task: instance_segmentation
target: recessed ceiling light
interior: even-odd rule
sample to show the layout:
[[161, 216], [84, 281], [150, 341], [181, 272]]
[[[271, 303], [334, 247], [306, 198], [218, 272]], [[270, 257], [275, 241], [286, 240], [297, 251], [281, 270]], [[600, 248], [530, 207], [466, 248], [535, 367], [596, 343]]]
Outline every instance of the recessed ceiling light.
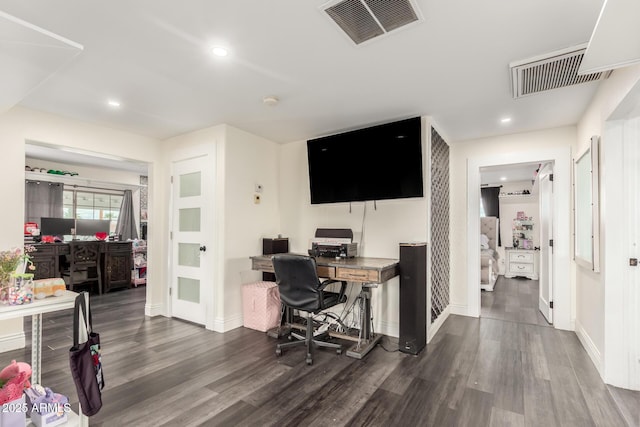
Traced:
[[110, 107], [117, 108], [121, 106], [120, 102], [119, 102], [115, 100], [110, 100], [107, 102]]
[[511, 119], [510, 117], [506, 117], [504, 118], [503, 118], [500, 120], [502, 124], [503, 123], [508, 123], [512, 120]]
[[506, 181], [507, 177], [503, 177], [505, 176], [501, 177], [500, 178], [501, 181]]
[[225, 48], [216, 46], [218, 47], [212, 47], [212, 53], [217, 56], [222, 57], [224, 57], [228, 55], [228, 50]]
[[274, 106], [278, 104], [279, 103], [279, 99], [278, 97], [273, 95], [271, 95], [263, 97], [263, 103], [266, 105], [270, 106]]

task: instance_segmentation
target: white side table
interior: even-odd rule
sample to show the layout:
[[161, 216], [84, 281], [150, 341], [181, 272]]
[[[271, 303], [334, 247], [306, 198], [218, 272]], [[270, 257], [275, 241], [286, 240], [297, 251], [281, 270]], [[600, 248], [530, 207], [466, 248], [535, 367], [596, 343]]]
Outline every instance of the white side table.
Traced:
[[[32, 303], [20, 305], [4, 305], [0, 304], [0, 320], [4, 320], [32, 315], [32, 347], [31, 351], [32, 383], [41, 384], [42, 331], [42, 314], [67, 309], [74, 308], [75, 299], [78, 293], [66, 290], [63, 296], [54, 297], [50, 297], [43, 299], [34, 299]], [[78, 415], [71, 413], [68, 416], [69, 420], [66, 425], [88, 426], [88, 418], [82, 414]]]

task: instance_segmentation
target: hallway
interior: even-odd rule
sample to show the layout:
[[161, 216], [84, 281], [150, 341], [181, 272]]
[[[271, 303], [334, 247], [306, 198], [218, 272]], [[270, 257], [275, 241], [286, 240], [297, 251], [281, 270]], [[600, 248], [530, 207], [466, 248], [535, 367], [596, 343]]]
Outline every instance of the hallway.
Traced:
[[531, 324], [542, 326], [550, 326], [538, 308], [539, 289], [537, 280], [532, 280], [525, 278], [516, 278], [508, 279], [501, 275], [497, 279], [493, 292], [482, 291], [481, 296], [481, 317]]

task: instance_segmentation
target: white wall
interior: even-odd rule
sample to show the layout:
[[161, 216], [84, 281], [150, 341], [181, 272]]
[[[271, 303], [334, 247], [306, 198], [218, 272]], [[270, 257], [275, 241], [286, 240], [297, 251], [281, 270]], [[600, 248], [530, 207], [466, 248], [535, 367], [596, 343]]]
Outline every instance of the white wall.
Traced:
[[[225, 319], [225, 331], [242, 325], [242, 297], [241, 290], [242, 284], [261, 280], [261, 273], [251, 270], [250, 256], [262, 254], [262, 237], [276, 237], [280, 232], [279, 188], [278, 181], [280, 168], [279, 145], [268, 140], [227, 125], [226, 139], [225, 174], [225, 197], [224, 201], [225, 221], [225, 261], [224, 285], [225, 289], [224, 307], [221, 309]], [[263, 189], [262, 193], [255, 192], [255, 184], [260, 184]], [[259, 204], [254, 203], [254, 197], [257, 193], [261, 200]]]
[[[0, 249], [23, 246], [25, 143], [29, 140], [119, 156], [126, 152], [128, 158], [151, 163], [149, 193], [150, 211], [150, 221], [154, 221], [153, 212], [159, 209], [156, 196], [159, 189], [155, 185], [159, 178], [160, 170], [153, 167], [158, 158], [158, 141], [154, 139], [36, 111], [20, 108], [14, 108], [0, 115], [0, 138], [3, 157], [3, 184], [0, 190], [0, 197], [8, 203], [13, 203], [14, 209], [0, 209]], [[164, 241], [164, 236], [150, 225], [149, 241], [155, 243], [149, 249], [149, 281], [152, 285], [147, 287], [147, 298], [152, 301], [156, 296], [155, 287], [164, 281], [164, 271], [160, 249], [164, 245], [156, 243]], [[22, 334], [22, 319], [2, 322], [0, 336]]]
[[[469, 306], [468, 293], [469, 276], [468, 267], [472, 261], [467, 254], [469, 238], [479, 241], [479, 236], [469, 236], [467, 216], [471, 208], [468, 203], [468, 165], [475, 162], [483, 166], [495, 165], [533, 161], [551, 160], [540, 157], [559, 150], [570, 151], [576, 140], [574, 126], [473, 140], [452, 144], [451, 151], [451, 238], [452, 245], [451, 262], [451, 307], [453, 313], [474, 315], [478, 308]], [[555, 186], [563, 186], [565, 193], [570, 191], [570, 178], [568, 170], [564, 181], [554, 182]], [[570, 239], [570, 231], [568, 225], [562, 228], [566, 240]], [[573, 306], [572, 301], [566, 301], [567, 309]], [[479, 284], [479, 260], [477, 271], [478, 279], [474, 282]], [[566, 171], [570, 166], [567, 158], [567, 164], [563, 165]], [[568, 248], [566, 248], [566, 260], [568, 264]], [[479, 175], [476, 183], [479, 190]], [[479, 197], [475, 209], [479, 206]], [[568, 198], [562, 202], [569, 203]], [[567, 319], [571, 316], [568, 312]]]
[[[609, 259], [607, 248], [620, 243], [620, 238], [624, 238], [627, 232], [623, 229], [624, 219], [622, 211], [624, 199], [620, 199], [624, 176], [618, 173], [622, 168], [623, 157], [619, 155], [622, 148], [621, 141], [609, 140], [605, 137], [605, 122], [629, 92], [640, 80], [640, 65], [615, 70], [608, 80], [603, 81], [597, 93], [577, 126], [578, 153], [584, 152], [592, 135], [601, 135], [601, 193], [600, 232], [601, 273], [595, 273], [580, 266], [576, 266], [577, 299], [576, 332], [607, 383], [620, 384], [619, 368], [627, 356], [622, 349], [619, 331], [623, 322], [620, 318], [624, 301], [619, 298], [622, 288], [626, 285], [617, 274], [621, 272], [620, 259]], [[619, 144], [614, 147], [606, 145], [610, 143]]]
[[[261, 273], [251, 270], [250, 256], [262, 254], [261, 238], [278, 236], [280, 226], [278, 204], [278, 173], [279, 169], [278, 144], [227, 125], [220, 125], [172, 138], [164, 142], [165, 163], [168, 169], [174, 157], [191, 149], [212, 150], [211, 157], [216, 159], [215, 207], [216, 223], [214, 232], [216, 264], [213, 268], [213, 312], [207, 323], [207, 328], [222, 332], [242, 326], [242, 309], [241, 290], [242, 284], [260, 280]], [[255, 184], [262, 184], [261, 203], [254, 204]], [[170, 191], [164, 210], [169, 214]]]
[[[280, 205], [281, 233], [289, 239], [291, 252], [306, 253], [309, 246], [309, 239], [313, 237], [317, 228], [351, 228], [354, 233], [354, 241], [359, 243], [358, 252], [359, 256], [391, 258], [397, 259], [399, 255], [399, 242], [423, 242], [427, 240], [427, 198], [402, 199], [378, 201], [376, 211], [373, 202], [340, 203], [311, 205], [310, 198], [306, 140], [282, 145], [280, 152]], [[396, 277], [372, 290], [372, 301], [375, 331], [391, 336], [398, 336], [399, 326], [399, 279]], [[426, 145], [423, 141], [423, 169], [425, 173], [425, 194], [427, 194], [426, 171], [424, 160], [426, 156]], [[341, 174], [350, 171], [328, 170], [329, 173], [335, 173], [338, 180]], [[423, 128], [428, 129], [423, 119]], [[364, 227], [364, 239], [361, 238]]]

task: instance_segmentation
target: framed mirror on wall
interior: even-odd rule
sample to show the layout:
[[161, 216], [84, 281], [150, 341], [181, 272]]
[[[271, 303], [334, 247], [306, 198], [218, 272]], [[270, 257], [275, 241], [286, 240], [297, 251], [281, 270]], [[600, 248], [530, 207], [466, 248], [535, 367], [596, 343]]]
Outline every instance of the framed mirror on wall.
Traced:
[[599, 233], [599, 136], [592, 136], [588, 148], [574, 160], [574, 259], [577, 264], [590, 269], [596, 272], [600, 272]]

